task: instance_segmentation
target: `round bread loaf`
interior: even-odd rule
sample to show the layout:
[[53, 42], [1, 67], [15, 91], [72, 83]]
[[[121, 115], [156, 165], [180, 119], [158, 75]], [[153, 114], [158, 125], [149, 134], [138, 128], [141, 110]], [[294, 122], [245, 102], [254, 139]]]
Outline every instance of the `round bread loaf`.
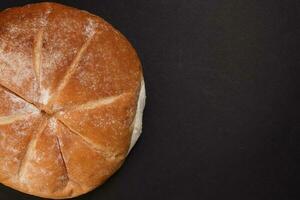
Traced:
[[22, 192], [42, 197], [57, 199], [74, 197], [88, 192], [100, 185], [120, 167], [141, 132], [142, 114], [145, 102], [145, 92], [141, 64], [135, 51], [125, 37], [101, 18], [73, 8], [53, 3], [39, 3], [5, 10], [0, 13], [0, 165], [0, 182]]

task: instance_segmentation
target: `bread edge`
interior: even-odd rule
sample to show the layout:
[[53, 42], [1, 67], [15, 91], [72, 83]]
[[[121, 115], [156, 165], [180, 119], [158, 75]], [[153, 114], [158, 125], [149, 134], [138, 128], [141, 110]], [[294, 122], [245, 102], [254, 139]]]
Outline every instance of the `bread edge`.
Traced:
[[130, 146], [127, 155], [128, 155], [136, 143], [140, 136], [142, 132], [143, 114], [145, 106], [146, 100], [146, 92], [144, 78], [142, 78], [141, 82], [141, 86], [139, 94], [138, 100], [135, 117], [133, 123], [133, 130], [131, 138]]

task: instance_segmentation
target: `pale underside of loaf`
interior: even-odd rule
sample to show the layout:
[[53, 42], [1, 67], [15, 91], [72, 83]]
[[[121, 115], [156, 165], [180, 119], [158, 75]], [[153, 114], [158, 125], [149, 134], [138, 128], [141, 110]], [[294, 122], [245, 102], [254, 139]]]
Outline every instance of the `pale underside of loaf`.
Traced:
[[128, 41], [117, 31], [102, 19], [82, 11], [56, 4], [48, 3], [42, 3], [7, 10], [0, 13], [0, 168], [0, 182], [17, 190], [34, 195], [49, 198], [69, 198], [83, 194], [102, 184], [108, 178], [119, 168], [137, 140], [142, 130], [142, 115], [145, 104], [145, 87], [139, 60], [134, 50]]
[[137, 108], [136, 113], [133, 124], [133, 130], [131, 138], [130, 147], [128, 153], [130, 152], [130, 151], [136, 143], [141, 134], [142, 130], [142, 123], [143, 113], [145, 105], [146, 97], [145, 85], [144, 80], [142, 80], [141, 85], [141, 87], [138, 100]]

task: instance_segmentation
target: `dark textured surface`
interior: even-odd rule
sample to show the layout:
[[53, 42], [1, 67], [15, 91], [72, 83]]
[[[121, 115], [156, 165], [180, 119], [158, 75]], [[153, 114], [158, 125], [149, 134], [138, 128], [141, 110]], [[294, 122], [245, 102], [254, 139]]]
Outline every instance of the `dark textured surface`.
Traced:
[[[263, 0], [197, 0], [117, 1], [113, 0], [97, 1], [58, 1], [69, 5], [84, 9], [103, 17], [126, 35], [136, 48], [143, 62], [148, 98], [145, 113], [143, 135], [120, 171], [101, 187], [88, 194], [78, 198], [91, 200], [102, 199], [108, 200], [123, 199], [163, 200], [200, 199], [263, 200], [284, 199], [293, 200], [299, 199], [299, 173], [300, 165], [296, 163], [300, 158], [300, 114], [299, 87], [300, 63], [298, 50], [300, 30], [299, 1]], [[40, 199], [0, 186], [0, 199]], [[24, 4], [35, 1], [11, 1], [0, 1], [0, 9]]]

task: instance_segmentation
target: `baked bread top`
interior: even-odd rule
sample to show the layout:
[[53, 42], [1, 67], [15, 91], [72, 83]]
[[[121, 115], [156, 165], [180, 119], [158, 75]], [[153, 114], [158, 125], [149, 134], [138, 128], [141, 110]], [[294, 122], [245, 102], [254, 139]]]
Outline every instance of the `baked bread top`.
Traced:
[[[140, 132], [141, 127], [141, 114], [144, 104], [144, 88], [141, 64], [135, 51], [124, 36], [101, 18], [80, 10], [54, 3], [39, 3], [5, 10], [0, 13], [0, 163], [0, 182], [17, 190], [37, 196], [49, 198], [71, 198], [85, 193], [100, 185], [119, 168], [127, 155], [130, 148], [138, 138], [138, 133], [133, 133], [134, 128]], [[139, 100], [139, 113], [136, 112]]]

